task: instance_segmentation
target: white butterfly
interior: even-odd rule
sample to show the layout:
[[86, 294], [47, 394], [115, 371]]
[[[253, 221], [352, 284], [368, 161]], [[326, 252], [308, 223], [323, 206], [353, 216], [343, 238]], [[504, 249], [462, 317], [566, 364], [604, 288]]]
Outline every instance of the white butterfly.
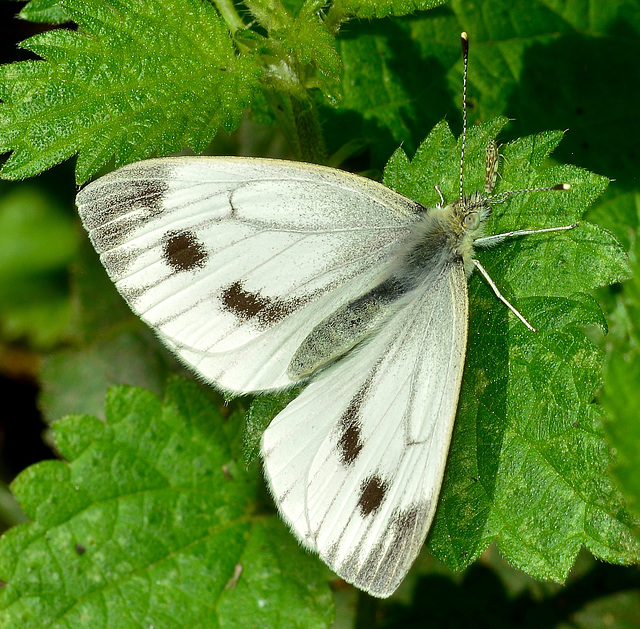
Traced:
[[280, 389], [311, 379], [306, 389], [275, 418], [261, 439], [265, 474], [282, 517], [305, 547], [314, 550], [340, 577], [375, 596], [386, 597], [396, 590], [422, 547], [435, 512], [455, 417], [465, 358], [468, 329], [467, 276], [478, 267], [496, 293], [527, 326], [526, 320], [505, 300], [473, 255], [473, 247], [493, 244], [508, 236], [530, 234], [534, 229], [481, 238], [482, 226], [494, 206], [513, 193], [491, 196], [498, 162], [497, 147], [488, 145], [486, 190], [429, 209], [373, 181], [327, 167], [274, 160], [218, 157], [152, 159], [126, 166], [88, 185], [76, 197], [80, 215], [106, 270], [133, 310], [199, 375], [226, 391], [244, 393]]

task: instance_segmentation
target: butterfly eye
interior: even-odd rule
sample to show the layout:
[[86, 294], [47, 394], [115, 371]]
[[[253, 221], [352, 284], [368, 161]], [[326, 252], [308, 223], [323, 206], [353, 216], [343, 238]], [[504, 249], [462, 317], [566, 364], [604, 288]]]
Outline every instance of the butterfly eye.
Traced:
[[473, 212], [468, 214], [464, 217], [464, 225], [467, 229], [471, 230], [475, 230], [479, 226], [480, 218], [478, 212]]

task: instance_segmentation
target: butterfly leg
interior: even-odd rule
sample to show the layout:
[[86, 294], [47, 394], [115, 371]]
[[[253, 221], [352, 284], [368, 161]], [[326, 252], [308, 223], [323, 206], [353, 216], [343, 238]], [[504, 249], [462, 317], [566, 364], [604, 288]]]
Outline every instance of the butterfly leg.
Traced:
[[527, 328], [533, 332], [538, 332], [525, 318], [501, 293], [496, 285], [493, 281], [488, 273], [477, 259], [474, 259], [473, 262], [475, 266], [480, 272], [494, 292], [498, 299], [504, 303], [518, 318]]

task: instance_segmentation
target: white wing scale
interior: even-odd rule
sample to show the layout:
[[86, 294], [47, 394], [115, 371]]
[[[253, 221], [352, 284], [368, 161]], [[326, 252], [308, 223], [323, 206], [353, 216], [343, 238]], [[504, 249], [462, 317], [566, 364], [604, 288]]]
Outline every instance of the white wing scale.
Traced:
[[403, 579], [423, 545], [435, 511], [457, 407], [467, 341], [467, 285], [462, 262], [455, 262], [433, 270], [422, 285], [406, 296], [383, 326], [364, 344], [316, 377], [308, 387], [273, 420], [263, 437], [262, 445], [266, 474], [281, 514], [304, 544], [318, 552], [323, 560], [346, 580], [377, 596], [389, 596]]
[[418, 219], [421, 206], [375, 182], [330, 168], [270, 160], [213, 157], [147, 160], [120, 169], [85, 187], [76, 198], [80, 215], [108, 273], [133, 310], [160, 334], [161, 338], [204, 377], [226, 390], [246, 392], [279, 388], [293, 383], [286, 370], [296, 349], [316, 325], [342, 305], [371, 290], [393, 270], [394, 252], [408, 236], [411, 224]]

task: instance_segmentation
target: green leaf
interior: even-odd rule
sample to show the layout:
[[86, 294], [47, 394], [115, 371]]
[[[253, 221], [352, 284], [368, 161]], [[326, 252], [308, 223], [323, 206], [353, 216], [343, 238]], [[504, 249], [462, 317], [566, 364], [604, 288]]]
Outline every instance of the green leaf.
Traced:
[[28, 61], [0, 67], [0, 96], [4, 102], [0, 111], [1, 151], [14, 151], [3, 167], [2, 176], [15, 179], [33, 175], [78, 152], [76, 179], [81, 183], [114, 156], [117, 166], [157, 153], [168, 154], [189, 146], [198, 153], [205, 148], [220, 125], [229, 130], [235, 128], [256, 86], [256, 68], [250, 59], [236, 55], [225, 24], [208, 3], [197, 0], [141, 0], [134, 4], [117, 0], [93, 3], [86, 0], [63, 0], [62, 6], [79, 25], [79, 31], [57, 30], [43, 33], [23, 42], [23, 46], [42, 57], [45, 61]]
[[[616, 458], [613, 469], [618, 485], [627, 499], [629, 507], [640, 520], [640, 481], [638, 473], [638, 467], [640, 460], [640, 430], [638, 426], [637, 412], [640, 402], [640, 393], [637, 386], [640, 381], [640, 352], [637, 348], [630, 352], [612, 355], [606, 371], [605, 386], [602, 401], [611, 419], [605, 425], [609, 441], [616, 451]], [[638, 528], [634, 533], [638, 536]]]
[[174, 364], [167, 357], [150, 330], [146, 329], [139, 322], [118, 330], [115, 326], [113, 331], [90, 342], [76, 347], [62, 349], [45, 357], [39, 374], [42, 388], [39, 398], [39, 404], [45, 420], [49, 423], [69, 413], [90, 413], [102, 418], [105, 392], [110, 386], [121, 383], [143, 385], [158, 394], [163, 393], [166, 376], [170, 373], [169, 366]]
[[[469, 346], [455, 432], [441, 498], [429, 542], [430, 549], [451, 568], [461, 569], [479, 556], [494, 539], [508, 561], [536, 578], [564, 581], [582, 544], [603, 560], [629, 564], [640, 559], [640, 545], [630, 534], [635, 522], [606, 473], [611, 460], [600, 423], [600, 409], [592, 402], [600, 383], [602, 353], [584, 336], [582, 325], [606, 326], [601, 310], [585, 291], [622, 279], [629, 269], [621, 247], [611, 234], [593, 225], [581, 222], [572, 230], [508, 239], [489, 250], [478, 249], [476, 253], [502, 292], [539, 331], [532, 334], [501, 304], [480, 276], [471, 277]], [[561, 138], [562, 133], [546, 133], [515, 141], [502, 147], [504, 172], [498, 180], [496, 192], [571, 182], [570, 192], [535, 192], [516, 195], [496, 207], [486, 226], [489, 233], [574, 224], [607, 185], [607, 179], [570, 166], [545, 168], [544, 163]], [[395, 152], [385, 172], [385, 183], [430, 207], [439, 201], [436, 183], [447, 201], [458, 197], [460, 144], [441, 122], [420, 147], [411, 163], [401, 150]], [[465, 190], [482, 189], [484, 182], [484, 149], [507, 121], [498, 119], [469, 129], [465, 165]]]
[[323, 3], [313, 0], [302, 3], [293, 14], [277, 3], [253, 0], [246, 5], [258, 20], [255, 30], [246, 27], [234, 7], [222, 2], [214, 6], [201, 0], [141, 0], [134, 4], [116, 0], [61, 0], [55, 3], [34, 0], [23, 11], [22, 18], [37, 20], [51, 19], [58, 22], [68, 17], [78, 23], [78, 30], [53, 30], [35, 36], [21, 44], [43, 59], [0, 66], [0, 151], [13, 151], [1, 172], [8, 180], [30, 176], [78, 153], [76, 180], [82, 183], [113, 158], [117, 166], [157, 154], [167, 154], [189, 148], [198, 153], [208, 146], [220, 126], [229, 131], [238, 127], [243, 110], [264, 90], [296, 155], [323, 156], [321, 133], [313, 89], [332, 97], [327, 77], [338, 79], [341, 63], [333, 41], [340, 23], [352, 15], [381, 16], [435, 6], [442, 1], [410, 2], [397, 0], [380, 5], [367, 2], [332, 9], [325, 19], [320, 10]]
[[61, 5], [61, 0], [30, 0], [21, 10], [19, 16], [23, 19], [34, 22], [38, 22], [56, 24], [61, 24], [70, 21], [69, 15]]
[[[458, 116], [461, 100], [459, 79], [455, 90], [447, 90], [443, 74], [460, 64], [459, 26], [453, 18], [448, 18], [448, 28], [437, 28], [443, 19], [421, 19], [416, 17], [405, 21], [382, 21], [373, 29], [361, 23], [350, 26], [348, 34], [338, 40], [338, 47], [343, 64], [342, 97], [337, 110], [325, 111], [330, 123], [325, 126], [329, 144], [340, 146], [344, 139], [344, 129], [350, 129], [349, 137], [356, 137], [367, 143], [372, 155], [373, 166], [381, 169], [391, 152], [400, 145], [411, 155], [428, 130], [446, 115]], [[412, 30], [424, 23], [432, 27], [416, 35]]]
[[47, 423], [69, 414], [89, 414], [103, 418], [104, 400], [108, 387], [117, 384], [128, 384], [146, 388], [158, 395], [163, 395], [166, 379], [170, 371], [180, 372], [180, 365], [159, 343], [151, 330], [135, 317], [117, 292], [89, 244], [85, 241], [74, 266], [71, 285], [74, 308], [72, 323], [76, 343], [53, 351], [44, 358], [40, 372], [41, 391], [38, 404]]
[[[613, 466], [613, 474], [619, 487], [627, 499], [629, 507], [640, 519], [640, 478], [638, 472], [640, 464], [640, 425], [637, 419], [640, 402], [640, 393], [638, 385], [640, 381], [640, 242], [637, 228], [633, 234], [632, 263], [632, 278], [622, 285], [622, 293], [619, 297], [619, 308], [616, 314], [618, 329], [609, 342], [609, 357], [605, 374], [605, 385], [601, 395], [602, 402], [609, 415], [605, 424], [608, 440], [617, 453]], [[640, 526], [635, 531], [636, 536], [640, 538]]]
[[[294, 80], [304, 79], [305, 70], [299, 66], [309, 66], [308, 70], [313, 70], [311, 76], [315, 75], [316, 68], [325, 74], [337, 78], [340, 68], [340, 59], [335, 49], [334, 34], [328, 31], [322, 16], [321, 10], [324, 4], [324, 0], [309, 0], [299, 3], [301, 6], [291, 6], [288, 12], [277, 2], [270, 0], [249, 0], [246, 4], [259, 23], [268, 31], [269, 38], [262, 42], [262, 46], [270, 50], [270, 54], [280, 58], [285, 62], [281, 71], [283, 75], [288, 71], [301, 74], [290, 78]], [[272, 78], [277, 80], [278, 71], [271, 67]]]
[[[26, 469], [11, 487], [32, 522], [13, 528], [0, 542], [0, 578], [7, 583], [0, 591], [0, 625], [5, 629], [39, 627], [233, 627], [328, 627], [331, 620], [331, 595], [323, 582], [326, 571], [317, 561], [310, 561], [275, 516], [256, 514], [254, 503], [262, 483], [258, 469], [247, 471], [237, 464], [237, 445], [212, 403], [194, 384], [174, 380], [169, 385], [164, 403], [143, 390], [126, 387], [113, 388], [107, 397], [106, 423], [88, 416], [71, 416], [55, 424], [56, 444], [68, 462], [47, 461]], [[239, 417], [229, 419], [237, 427]]]
[[393, 15], [400, 16], [417, 11], [422, 10], [430, 9], [444, 4], [445, 0], [334, 0], [332, 7], [333, 10], [356, 16], [359, 18], [381, 18]]
[[277, 394], [267, 394], [256, 397], [248, 410], [245, 418], [246, 424], [244, 439], [244, 458], [249, 464], [260, 455], [260, 441], [263, 433], [274, 417], [288, 405], [301, 392], [300, 388], [286, 390]]

